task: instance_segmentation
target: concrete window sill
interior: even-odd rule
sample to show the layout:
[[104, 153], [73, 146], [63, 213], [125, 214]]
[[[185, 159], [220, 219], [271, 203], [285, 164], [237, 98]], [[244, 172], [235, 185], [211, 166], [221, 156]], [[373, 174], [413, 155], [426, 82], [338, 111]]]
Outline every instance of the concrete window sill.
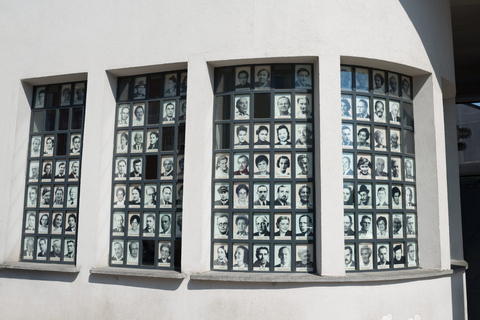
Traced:
[[74, 265], [69, 265], [41, 263], [17, 262], [7, 262], [0, 265], [0, 269], [20, 270], [35, 271], [45, 272], [66, 273], [79, 273], [80, 270]]
[[169, 270], [145, 269], [126, 268], [106, 267], [101, 267], [99, 268], [94, 268], [90, 269], [90, 274], [101, 275], [121, 276], [132, 277], [140, 277], [153, 278], [174, 279], [178, 279], [180, 280], [185, 278], [184, 274], [177, 271]]

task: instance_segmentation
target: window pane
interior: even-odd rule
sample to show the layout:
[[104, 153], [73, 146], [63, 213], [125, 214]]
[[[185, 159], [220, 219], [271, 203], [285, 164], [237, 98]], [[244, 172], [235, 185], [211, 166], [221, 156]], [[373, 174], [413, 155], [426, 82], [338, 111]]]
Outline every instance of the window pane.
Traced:
[[174, 148], [174, 127], [164, 127], [162, 130], [162, 151], [172, 151]]
[[57, 134], [56, 145], [56, 155], [61, 156], [66, 155], [67, 153], [67, 149], [68, 145], [67, 144], [68, 140], [67, 138], [67, 134]]
[[158, 179], [158, 156], [156, 155], [147, 155], [146, 157], [145, 170], [145, 179]]
[[229, 120], [230, 118], [231, 102], [231, 96], [229, 95], [227, 96], [217, 96], [215, 99], [215, 119], [218, 120]]
[[270, 109], [271, 111], [270, 102], [271, 97], [270, 93], [266, 93], [264, 94], [255, 94], [254, 97], [254, 118], [269, 118], [271, 117]]
[[160, 101], [152, 101], [148, 102], [148, 121], [147, 119], [148, 124], [159, 124], [160, 116]]
[[124, 101], [128, 100], [129, 97], [130, 85], [132, 81], [132, 79], [130, 78], [124, 78], [118, 81], [118, 89], [117, 100], [120, 101]]
[[292, 65], [276, 65], [275, 64], [273, 73], [274, 75], [274, 87], [277, 89], [289, 89], [293, 87], [293, 82]]
[[214, 147], [216, 150], [221, 149], [229, 149], [230, 147], [230, 124], [219, 124], [215, 126], [215, 145]]
[[54, 110], [48, 110], [46, 111], [45, 124], [44, 131], [54, 131], [55, 129], [55, 121], [56, 111]]
[[233, 68], [227, 67], [229, 68], [220, 68], [215, 70], [215, 93], [221, 93], [223, 92], [232, 91], [232, 90], [234, 86], [234, 72]]
[[59, 112], [59, 117], [58, 130], [68, 130], [69, 111], [71, 109], [67, 108], [69, 109], [60, 109]]
[[72, 122], [71, 129], [79, 129], [82, 127], [83, 123], [83, 108], [73, 108], [72, 117]]
[[149, 90], [148, 95], [150, 99], [159, 98], [161, 92], [163, 75], [159, 74], [161, 75], [154, 75], [150, 76]]
[[57, 107], [58, 103], [59, 93], [59, 86], [57, 85], [52, 85], [47, 87], [47, 108], [50, 107]]
[[36, 111], [38, 112], [33, 112], [32, 123], [32, 132], [41, 132], [43, 124], [43, 111]]
[[405, 103], [404, 101], [403, 106], [403, 124], [406, 126], [412, 127], [412, 129], [414, 125], [413, 114], [413, 105], [410, 103]]

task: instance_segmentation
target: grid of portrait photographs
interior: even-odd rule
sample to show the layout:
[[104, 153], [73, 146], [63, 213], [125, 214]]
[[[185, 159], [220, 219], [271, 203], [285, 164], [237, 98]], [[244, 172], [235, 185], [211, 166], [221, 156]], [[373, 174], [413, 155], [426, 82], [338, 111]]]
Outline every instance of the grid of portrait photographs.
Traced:
[[86, 91], [86, 82], [74, 82], [70, 83], [54, 84], [34, 87], [33, 94], [26, 178], [25, 201], [23, 214], [21, 260], [35, 262], [51, 262], [63, 264], [74, 264], [76, 257], [77, 228], [79, 216], [79, 199], [83, 133]]
[[342, 159], [343, 179], [345, 258], [345, 267], [347, 271], [364, 271], [418, 267], [418, 252], [415, 168], [413, 103], [412, 102], [412, 77], [387, 71], [369, 68], [341, 65], [341, 89], [342, 139], [343, 155]]
[[119, 78], [118, 83], [113, 167], [112, 180], [110, 265], [114, 266], [171, 269], [179, 270], [181, 254], [183, 183], [187, 77], [187, 71], [167, 72]]
[[312, 78], [313, 64], [264, 64], [219, 68], [215, 69], [214, 138], [214, 146], [212, 196], [212, 243], [211, 270], [255, 272], [315, 272], [314, 241], [314, 160], [313, 105]]

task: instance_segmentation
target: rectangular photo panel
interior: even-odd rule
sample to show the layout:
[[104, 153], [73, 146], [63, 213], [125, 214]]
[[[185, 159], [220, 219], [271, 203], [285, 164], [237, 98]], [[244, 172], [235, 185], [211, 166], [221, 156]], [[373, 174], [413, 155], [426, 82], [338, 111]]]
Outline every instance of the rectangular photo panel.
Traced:
[[[308, 152], [304, 153], [300, 153], [298, 152], [295, 154], [296, 164], [295, 170], [296, 174], [296, 178], [313, 178], [313, 160], [312, 153]], [[350, 155], [350, 164], [352, 163], [352, 159], [353, 155], [351, 153]], [[352, 177], [353, 175], [353, 170], [351, 173]]]
[[270, 178], [270, 165], [269, 167], [270, 159], [270, 155], [269, 151], [264, 153], [256, 153], [254, 154], [255, 164], [254, 178]]
[[133, 130], [131, 134], [131, 143], [130, 141], [131, 147], [131, 152], [134, 153], [139, 153], [143, 152], [144, 146], [144, 131], [142, 130]]
[[412, 213], [407, 213], [406, 216], [406, 225], [407, 229], [406, 232], [407, 238], [415, 238], [417, 235], [417, 231], [416, 233], [417, 228], [416, 219], [416, 214]]
[[181, 99], [183, 100], [179, 100], [179, 104], [180, 108], [178, 114], [178, 121], [185, 121], [186, 119], [186, 111], [187, 103], [185, 99]]
[[234, 156], [234, 170], [233, 175], [236, 180], [238, 178], [245, 179], [249, 177], [249, 153], [247, 152], [245, 153], [235, 153]]
[[81, 137], [79, 133], [72, 133], [71, 136], [70, 151], [70, 155], [79, 155], [81, 150]]
[[170, 124], [175, 122], [176, 114], [175, 116], [176, 110], [176, 101], [174, 100], [163, 101], [163, 116], [162, 120], [163, 124]]
[[405, 171], [404, 175], [405, 181], [414, 181], [415, 177], [414, 168], [414, 163], [415, 165], [414, 159], [410, 158], [405, 158], [404, 163], [404, 171]]
[[215, 194], [214, 207], [217, 209], [224, 209], [228, 208], [230, 204], [230, 200], [229, 183], [227, 182], [218, 182], [220, 183], [215, 183]]
[[251, 70], [250, 66], [242, 66], [244, 67], [239, 67], [235, 68], [235, 76], [236, 74], [235, 81], [235, 90], [243, 90], [250, 89], [251, 87], [251, 78], [252, 80], [251, 74]]
[[296, 269], [296, 271], [301, 272], [312, 272], [314, 269], [314, 257], [313, 244], [297, 244], [296, 247], [296, 252], [297, 258], [295, 263]]
[[389, 260], [390, 254], [389, 250], [390, 246], [389, 243], [378, 243], [376, 244], [377, 252], [377, 268], [380, 269], [387, 269], [391, 267], [390, 261]]
[[83, 83], [76, 83], [74, 87], [74, 104], [76, 105], [85, 103], [85, 83], [81, 82]]
[[148, 143], [147, 152], [158, 152], [159, 144], [159, 131], [156, 129], [148, 129], [147, 132], [148, 139]]
[[371, 179], [372, 163], [371, 165], [372, 157], [370, 154], [357, 154], [357, 175], [358, 179]]
[[176, 238], [180, 238], [182, 235], [182, 212], [176, 212], [175, 215], [175, 236]]
[[370, 108], [370, 98], [365, 96], [357, 96], [356, 99], [356, 119], [362, 121], [369, 121], [371, 113]]
[[159, 233], [159, 237], [170, 237], [172, 233], [171, 231], [172, 229], [172, 215], [169, 213], [160, 213]]
[[226, 243], [214, 243], [213, 246], [213, 269], [216, 270], [228, 270], [228, 244]]
[[385, 137], [387, 136], [387, 131], [386, 127], [375, 127], [374, 130], [374, 136], [373, 134], [375, 150], [378, 151], [387, 151], [386, 141]]
[[127, 265], [138, 265], [139, 261], [139, 242], [137, 241], [127, 241], [127, 262], [126, 260]]
[[393, 238], [404, 238], [404, 227], [403, 229], [404, 223], [403, 218], [403, 214], [393, 214]]
[[144, 207], [147, 208], [155, 208], [157, 203], [157, 186], [154, 184], [146, 184], [144, 188], [145, 192], [144, 203]]
[[275, 247], [274, 270], [275, 271], [291, 271], [291, 263], [292, 259], [291, 250], [291, 245], [289, 244], [275, 244], [274, 249]]
[[278, 213], [274, 215], [275, 225], [275, 232], [274, 234], [275, 240], [290, 240], [292, 237], [291, 213]]
[[254, 214], [254, 228], [253, 239], [260, 240], [269, 240], [270, 238], [270, 217], [268, 213], [257, 213], [259, 214]]
[[388, 72], [388, 91], [389, 95], [398, 96], [399, 96], [399, 92], [398, 87], [399, 78], [398, 74]]
[[116, 157], [115, 160], [115, 180], [126, 180], [127, 174], [127, 158], [125, 157]]
[[232, 206], [236, 209], [245, 209], [249, 207], [249, 186], [248, 182], [244, 183], [239, 182], [235, 182], [233, 185], [234, 191], [234, 206]]
[[354, 208], [355, 200], [355, 192], [354, 183], [352, 182], [344, 182], [343, 187], [343, 194], [344, 208], [346, 209], [350, 209]]
[[401, 111], [400, 104], [398, 101], [394, 101], [390, 100], [389, 103], [389, 120], [391, 124], [401, 125]]
[[236, 120], [249, 119], [250, 115], [250, 95], [235, 95], [234, 99], [235, 103], [235, 107], [234, 109], [235, 115], [234, 119]]
[[52, 222], [51, 233], [56, 234], [61, 234], [63, 230], [63, 212], [55, 212], [55, 210], [52, 214]]
[[62, 240], [59, 238], [52, 238], [50, 242], [51, 246], [50, 248], [49, 259], [51, 261], [60, 261], [62, 256]]
[[370, 150], [371, 146], [370, 140], [371, 134], [371, 130], [369, 125], [357, 125], [357, 141], [356, 145], [357, 149], [361, 149]]
[[65, 215], [66, 219], [67, 217], [67, 222], [65, 225], [65, 234], [74, 234], [76, 233], [77, 219], [77, 214], [73, 212], [67, 212]]
[[79, 170], [79, 159], [71, 159], [69, 162], [69, 173], [68, 180], [71, 181], [78, 181], [79, 177], [80, 177]]
[[390, 148], [391, 152], [401, 152], [402, 141], [401, 140], [401, 130], [399, 129], [390, 128]]
[[347, 66], [341, 66], [341, 89], [344, 90], [352, 90], [352, 68]]
[[358, 183], [357, 185], [358, 191], [357, 189], [358, 199], [358, 208], [361, 209], [371, 209], [372, 207], [372, 200], [373, 196], [372, 191], [372, 184], [370, 183]]
[[416, 207], [416, 203], [415, 186], [407, 185], [406, 184], [405, 191], [406, 205], [406, 209], [415, 209]]
[[314, 204], [313, 195], [313, 183], [309, 182], [303, 182], [301, 183], [296, 183], [295, 190], [295, 205], [296, 209], [309, 209], [313, 208]]
[[384, 95], [385, 93], [385, 74], [383, 71], [377, 70], [373, 70], [373, 92], [376, 94], [380, 94]]
[[309, 213], [305, 213], [301, 214], [299, 213], [297, 214], [296, 215], [296, 239], [299, 240], [304, 240], [313, 239], [314, 235], [313, 214]]
[[130, 184], [129, 187], [129, 198], [128, 207], [131, 208], [140, 208], [142, 202], [142, 198], [141, 198], [143, 194], [142, 192], [141, 185], [139, 184]]
[[46, 135], [44, 138], [43, 157], [53, 156], [54, 152], [54, 135]]
[[176, 199], [175, 203], [177, 207], [182, 207], [183, 205], [183, 183], [176, 183], [175, 188], [176, 186]]
[[373, 251], [373, 244], [371, 243], [360, 243], [359, 246], [360, 259], [359, 264], [359, 269], [362, 270], [372, 270], [373, 268], [373, 258], [374, 260]]
[[392, 209], [402, 209], [403, 207], [403, 189], [402, 185], [392, 185], [391, 196]]
[[75, 208], [77, 207], [78, 199], [78, 186], [74, 185], [69, 185], [67, 189], [67, 199], [66, 204], [67, 202], [67, 207], [71, 208]]
[[290, 178], [291, 176], [291, 153], [280, 153], [276, 152], [274, 155], [275, 165], [275, 178]]
[[215, 164], [216, 162], [215, 169], [215, 178], [218, 179], [228, 179], [229, 177], [229, 155], [228, 153], [222, 154], [217, 153], [216, 155], [215, 153]]
[[376, 208], [379, 209], [388, 209], [389, 207], [389, 200], [390, 198], [389, 193], [389, 189], [390, 189], [388, 184], [376, 184], [376, 193], [375, 191], [376, 197]]
[[115, 212], [113, 213], [112, 226], [112, 234], [115, 236], [123, 236], [125, 231], [125, 213], [121, 212]]
[[143, 166], [141, 157], [134, 157], [130, 158], [130, 170], [131, 170], [129, 174], [130, 178], [130, 180], [140, 180], [142, 177], [142, 168]]
[[311, 94], [296, 94], [295, 97], [296, 104], [295, 105], [295, 114], [297, 119], [311, 119], [313, 115], [312, 112], [312, 103], [313, 103]]
[[274, 205], [276, 209], [290, 209], [291, 207], [291, 184], [289, 183], [275, 183], [275, 198]]
[[360, 239], [371, 239], [373, 238], [373, 234], [372, 229], [373, 229], [372, 222], [372, 214], [370, 213], [358, 213], [358, 217], [357, 220], [359, 224], [358, 227], [358, 235]]
[[43, 160], [42, 163], [43, 170], [42, 171], [42, 181], [51, 181], [52, 177], [52, 167], [53, 161], [51, 160]]
[[249, 222], [248, 213], [237, 213], [233, 215], [234, 226], [233, 224], [233, 239], [248, 239], [249, 231]]
[[128, 229], [128, 236], [138, 236], [141, 226], [141, 217], [139, 212], [130, 212], [128, 215], [128, 220], [129, 224]]
[[376, 154], [375, 159], [375, 179], [380, 180], [387, 180], [389, 176], [389, 168], [388, 164], [389, 164], [388, 158], [386, 155], [382, 155]]
[[48, 185], [44, 185], [46, 186], [41, 186], [40, 191], [41, 196], [40, 203], [40, 207], [42, 208], [46, 208], [50, 207], [51, 201], [51, 187]]
[[255, 89], [269, 89], [271, 86], [271, 67], [268, 65], [264, 66], [255, 66], [255, 80], [254, 85], [255, 83]]
[[153, 237], [155, 236], [156, 224], [156, 216], [154, 212], [145, 212], [143, 215], [143, 223], [144, 221], [143, 230], [143, 236], [146, 237]]
[[391, 179], [401, 181], [402, 179], [402, 171], [403, 173], [402, 164], [402, 159], [401, 157], [393, 156], [391, 158]]
[[133, 107], [133, 115], [132, 126], [144, 126], [145, 104], [143, 103], [140, 104], [134, 104]]
[[229, 231], [229, 218], [228, 213], [224, 212], [215, 212], [214, 215], [214, 238], [217, 239], [228, 239]]
[[128, 131], [118, 131], [117, 134], [116, 141], [117, 145], [116, 150], [117, 153], [127, 153], [128, 151], [129, 138]]
[[248, 271], [249, 265], [249, 247], [248, 243], [234, 243], [233, 246], [234, 258], [233, 265], [232, 269], [235, 271]]
[[376, 231], [376, 235], [378, 239], [388, 239], [390, 235], [389, 234], [389, 230], [390, 226], [389, 221], [389, 214], [387, 213], [383, 213], [381, 214], [377, 214], [376, 217], [376, 224], [377, 228]]
[[119, 104], [117, 108], [117, 127], [128, 127], [130, 122], [130, 104]]
[[296, 148], [311, 148], [313, 145], [313, 135], [312, 124], [310, 123], [297, 123], [295, 126], [295, 132], [296, 136], [295, 145]]
[[115, 194], [114, 202], [113, 204], [114, 208], [124, 208], [126, 203], [126, 185], [124, 184], [115, 184], [114, 187], [114, 196]]
[[44, 108], [45, 104], [45, 87], [38, 87], [36, 88], [36, 92], [35, 99], [34, 108]]
[[34, 211], [27, 211], [25, 215], [26, 215], [25, 220], [25, 227], [24, 232], [27, 233], [35, 233], [36, 217], [36, 212]]
[[270, 247], [268, 243], [264, 243], [262, 244], [254, 244], [253, 246], [252, 255], [253, 267], [253, 271], [270, 271], [270, 251], [269, 247]]
[[352, 96], [350, 95], [342, 94], [341, 97], [341, 105], [342, 119], [352, 120], [352, 116], [353, 112], [352, 107]]
[[407, 266], [410, 267], [415, 267], [418, 265], [417, 252], [417, 243], [415, 242], [407, 242]]
[[344, 238], [347, 239], [354, 239], [355, 237], [355, 229], [356, 231], [355, 224], [355, 214], [353, 213], [344, 213]]
[[158, 244], [159, 249], [158, 258], [158, 266], [163, 267], [170, 267], [171, 265], [171, 242], [159, 241], [159, 246]]
[[[39, 173], [39, 161], [30, 161], [29, 166], [29, 175], [28, 173], [29, 182], [36, 182], [38, 181]], [[57, 162], [58, 164], [58, 161]]]
[[35, 250], [34, 241], [34, 237], [25, 237], [24, 240], [24, 245], [22, 255], [23, 259], [33, 260], [34, 254], [34, 248]]
[[180, 95], [186, 95], [187, 91], [187, 82], [188, 84], [187, 76], [187, 72], [182, 72], [180, 75]]
[[48, 238], [44, 237], [41, 237], [37, 238], [37, 256], [36, 260], [46, 260], [49, 254], [47, 250], [48, 240]]
[[184, 172], [184, 155], [177, 155], [177, 178], [183, 178]]
[[357, 67], [355, 71], [356, 79], [356, 91], [367, 92], [369, 92], [369, 73], [368, 69], [358, 68]]
[[403, 76], [402, 77], [402, 98], [411, 100], [411, 82], [409, 77]]
[[64, 207], [65, 197], [65, 190], [63, 185], [56, 185], [58, 186], [54, 186], [54, 194], [53, 207], [61, 208]]
[[172, 206], [172, 195], [173, 185], [171, 184], [166, 184], [164, 183], [160, 185], [160, 192], [161, 190], [160, 199], [160, 208], [171, 208]]
[[111, 263], [114, 264], [123, 264], [124, 258], [124, 243], [122, 239], [113, 239], [111, 245], [112, 246], [111, 253], [112, 251], [111, 259]]
[[343, 148], [352, 149], [353, 147], [353, 139], [352, 135], [353, 129], [353, 125], [351, 124], [342, 123], [342, 146]]
[[254, 131], [256, 136], [254, 144], [254, 148], [270, 148], [270, 133], [269, 135], [270, 129], [269, 131], [270, 125], [267, 123], [255, 123], [254, 126]]
[[133, 93], [133, 99], [137, 100], [140, 99], [145, 99], [146, 95], [146, 81], [147, 83], [146, 77], [136, 77], [134, 82]]
[[169, 97], [176, 96], [177, 94], [177, 75], [176, 73], [172, 73], [170, 74], [166, 74], [165, 77], [164, 95], [165, 97]]
[[254, 209], [269, 209], [270, 207], [270, 193], [269, 186], [270, 186], [268, 182], [256, 182], [258, 183], [254, 183], [254, 192], [255, 190], [254, 199]]
[[344, 248], [345, 264], [345, 269], [348, 270], [354, 270], [356, 269], [355, 260], [355, 246], [354, 244], [350, 244], [346, 243]]
[[311, 65], [295, 65], [295, 88], [300, 89], [298, 88], [311, 89], [312, 87], [312, 74]]
[[405, 266], [405, 258], [404, 243], [400, 242], [401, 243], [393, 243], [393, 258], [394, 268], [404, 268]]
[[173, 178], [174, 168], [174, 162], [173, 155], [164, 155], [161, 157], [161, 161], [162, 165], [161, 170], [160, 179], [166, 179], [170, 180]]
[[291, 94], [287, 93], [281, 93], [275, 95], [275, 118], [278, 119], [290, 119], [291, 117], [291, 111], [292, 102], [291, 104], [292, 99]]
[[76, 250], [75, 243], [75, 239], [73, 238], [65, 238], [64, 243], [64, 261], [68, 261], [70, 262], [74, 261], [75, 257], [75, 248]]
[[250, 139], [249, 138], [249, 124], [245, 124], [241, 123], [243, 124], [235, 124], [234, 127], [234, 135], [233, 133], [234, 139], [234, 148], [237, 149], [248, 148]]
[[386, 104], [385, 99], [374, 98], [373, 101], [374, 121], [377, 122], [386, 123], [386, 112], [385, 108]]
[[57, 159], [55, 165], [56, 165], [55, 174], [54, 179], [55, 177], [55, 181], [63, 181], [65, 180], [66, 166], [66, 160], [62, 159]]

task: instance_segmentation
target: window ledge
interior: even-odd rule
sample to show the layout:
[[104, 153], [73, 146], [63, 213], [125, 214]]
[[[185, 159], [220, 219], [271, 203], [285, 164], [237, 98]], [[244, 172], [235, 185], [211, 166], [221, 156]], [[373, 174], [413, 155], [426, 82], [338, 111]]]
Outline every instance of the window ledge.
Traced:
[[35, 271], [47, 272], [66, 273], [78, 273], [81, 271], [77, 267], [73, 265], [69, 265], [40, 263], [18, 262], [7, 262], [0, 265], [0, 269], [22, 270]]
[[185, 275], [182, 273], [177, 271], [171, 270], [144, 269], [125, 268], [111, 267], [101, 267], [99, 268], [94, 268], [90, 269], [90, 274], [101, 275], [123, 276], [132, 277], [160, 278], [167, 279], [184, 279]]

